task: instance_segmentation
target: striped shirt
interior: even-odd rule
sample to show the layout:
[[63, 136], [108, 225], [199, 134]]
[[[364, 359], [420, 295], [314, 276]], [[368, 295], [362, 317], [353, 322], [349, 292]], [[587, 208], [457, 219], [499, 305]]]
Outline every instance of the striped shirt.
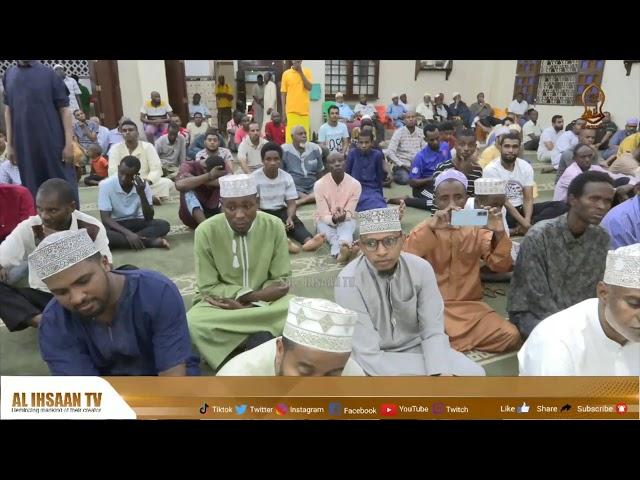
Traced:
[[396, 166], [403, 166], [410, 168], [415, 156], [425, 147], [424, 134], [422, 130], [416, 127], [412, 134], [406, 126], [396, 130], [393, 135], [389, 143], [388, 149], [384, 152]]

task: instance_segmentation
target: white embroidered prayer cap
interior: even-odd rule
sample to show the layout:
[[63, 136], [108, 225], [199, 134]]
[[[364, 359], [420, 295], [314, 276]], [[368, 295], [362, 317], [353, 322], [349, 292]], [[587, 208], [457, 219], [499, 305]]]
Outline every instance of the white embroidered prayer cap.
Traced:
[[399, 209], [386, 207], [388, 208], [381, 208], [364, 211], [358, 213], [359, 227], [359, 231], [360, 235], [372, 233], [397, 232], [402, 230], [399, 214]]
[[617, 250], [609, 250], [606, 261], [606, 267], [603, 281], [607, 284], [636, 289], [640, 289], [640, 243], [636, 243], [628, 246], [619, 247]]
[[229, 198], [249, 196], [257, 193], [257, 186], [252, 176], [245, 174], [238, 174], [234, 175], [226, 175], [219, 178], [220, 190], [220, 196], [223, 198]]
[[86, 259], [99, 252], [94, 243], [88, 234], [86, 229], [80, 229], [57, 232], [46, 237], [28, 257], [29, 264], [29, 268], [37, 273], [38, 277], [43, 280], [72, 266]]
[[475, 180], [474, 185], [474, 190], [476, 195], [502, 195], [506, 194], [506, 181], [502, 179], [489, 178], [482, 177]]
[[326, 299], [315, 298], [295, 297], [289, 301], [288, 315], [283, 332], [284, 337], [300, 345], [327, 352], [336, 352], [341, 353], [352, 352], [352, 338], [357, 318], [357, 313], [342, 307]]

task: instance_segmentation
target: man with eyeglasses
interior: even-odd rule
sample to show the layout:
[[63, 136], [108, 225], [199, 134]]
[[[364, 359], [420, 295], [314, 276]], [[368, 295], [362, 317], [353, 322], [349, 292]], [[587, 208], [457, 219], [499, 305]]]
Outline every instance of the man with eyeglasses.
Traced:
[[428, 262], [413, 254], [402, 252], [404, 242], [398, 209], [383, 208], [359, 212], [360, 232], [360, 244], [364, 255], [349, 263], [338, 276], [335, 289], [336, 303], [359, 313], [353, 337], [353, 357], [368, 376], [429, 375], [485, 375], [484, 370], [463, 354], [452, 349], [444, 329], [444, 306], [433, 269]]

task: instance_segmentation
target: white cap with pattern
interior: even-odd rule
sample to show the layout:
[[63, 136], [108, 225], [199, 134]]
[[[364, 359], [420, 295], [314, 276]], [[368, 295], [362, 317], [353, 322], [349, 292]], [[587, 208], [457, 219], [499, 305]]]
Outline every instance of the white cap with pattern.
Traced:
[[488, 178], [482, 177], [475, 180], [474, 185], [474, 190], [476, 195], [502, 195], [506, 194], [506, 180], [494, 178]]
[[29, 268], [34, 270], [40, 279], [45, 279], [70, 267], [86, 259], [99, 252], [94, 243], [85, 229], [80, 229], [57, 232], [46, 237], [28, 257], [29, 264]]
[[640, 289], [640, 243], [636, 243], [628, 246], [619, 247], [618, 249], [609, 251], [607, 256], [605, 273], [603, 279], [606, 284], [619, 286], [636, 289]]
[[357, 313], [342, 307], [326, 299], [296, 297], [290, 300], [287, 319], [283, 331], [283, 336], [300, 345], [327, 352], [336, 352], [341, 353], [352, 352], [352, 338], [357, 318]]
[[363, 211], [358, 213], [359, 227], [360, 236], [361, 235], [372, 233], [397, 232], [402, 230], [399, 213], [399, 209], [387, 207]]
[[233, 175], [226, 175], [219, 178], [220, 190], [220, 196], [223, 198], [229, 198], [242, 197], [257, 194], [257, 186], [252, 176], [245, 174], [237, 174]]

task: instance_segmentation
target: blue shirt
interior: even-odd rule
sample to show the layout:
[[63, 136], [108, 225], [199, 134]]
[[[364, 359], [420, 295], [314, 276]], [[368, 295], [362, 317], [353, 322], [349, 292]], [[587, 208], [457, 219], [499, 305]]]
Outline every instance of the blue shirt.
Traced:
[[19, 169], [18, 165], [14, 165], [7, 159], [0, 163], [0, 183], [22, 185]]
[[401, 115], [407, 112], [407, 110], [404, 106], [400, 104], [396, 105], [392, 103], [388, 106], [387, 111], [387, 115], [393, 120], [396, 127], [402, 127], [405, 123], [399, 119], [400, 115]]
[[640, 242], [640, 194], [627, 200], [613, 208], [608, 212], [601, 222], [600, 226], [604, 228], [610, 235], [612, 249], [616, 249], [622, 246], [627, 246]]
[[65, 309], [55, 298], [51, 300], [43, 312], [42, 322], [39, 331], [39, 339], [41, 355], [48, 365], [52, 375], [154, 375], [186, 362], [188, 375], [199, 375], [199, 359], [191, 352], [191, 343], [183, 300], [176, 286], [168, 278], [157, 272], [142, 270], [114, 271], [125, 276], [125, 284], [111, 325], [107, 326], [92, 319], [84, 318]]
[[610, 147], [615, 145], [619, 146], [622, 141], [630, 134], [625, 130], [619, 130], [611, 137], [608, 143], [609, 148]]
[[348, 104], [344, 103], [340, 104], [336, 103], [336, 105], [339, 109], [339, 117], [347, 121], [350, 121], [354, 114], [353, 110], [351, 108]]
[[107, 154], [109, 146], [109, 139], [110, 133], [109, 129], [103, 126], [99, 126], [96, 143], [101, 147], [103, 156]]
[[441, 142], [438, 151], [433, 151], [428, 145], [418, 152], [413, 160], [409, 177], [411, 179], [422, 179], [432, 177], [435, 170], [438, 166], [451, 158], [450, 151], [447, 142]]
[[[98, 207], [99, 211], [111, 212], [111, 215], [114, 220], [122, 220], [144, 218], [141, 205], [141, 201], [135, 186], [127, 193], [122, 189], [117, 175], [105, 179], [99, 184]], [[146, 197], [150, 205], [152, 205], [152, 193], [148, 183], [146, 183], [145, 190]]]
[[[81, 145], [86, 148], [92, 144], [97, 143], [97, 137], [95, 141], [89, 139], [85, 132], [83, 128], [81, 128], [80, 122], [75, 122], [73, 125], [73, 133], [76, 137]], [[91, 133], [97, 134], [99, 132], [99, 128], [97, 124], [89, 120], [86, 122], [87, 130]]]
[[209, 111], [207, 107], [201, 103], [197, 105], [191, 104], [189, 104], [189, 117], [193, 117], [195, 113], [200, 113], [204, 117], [211, 116]]

